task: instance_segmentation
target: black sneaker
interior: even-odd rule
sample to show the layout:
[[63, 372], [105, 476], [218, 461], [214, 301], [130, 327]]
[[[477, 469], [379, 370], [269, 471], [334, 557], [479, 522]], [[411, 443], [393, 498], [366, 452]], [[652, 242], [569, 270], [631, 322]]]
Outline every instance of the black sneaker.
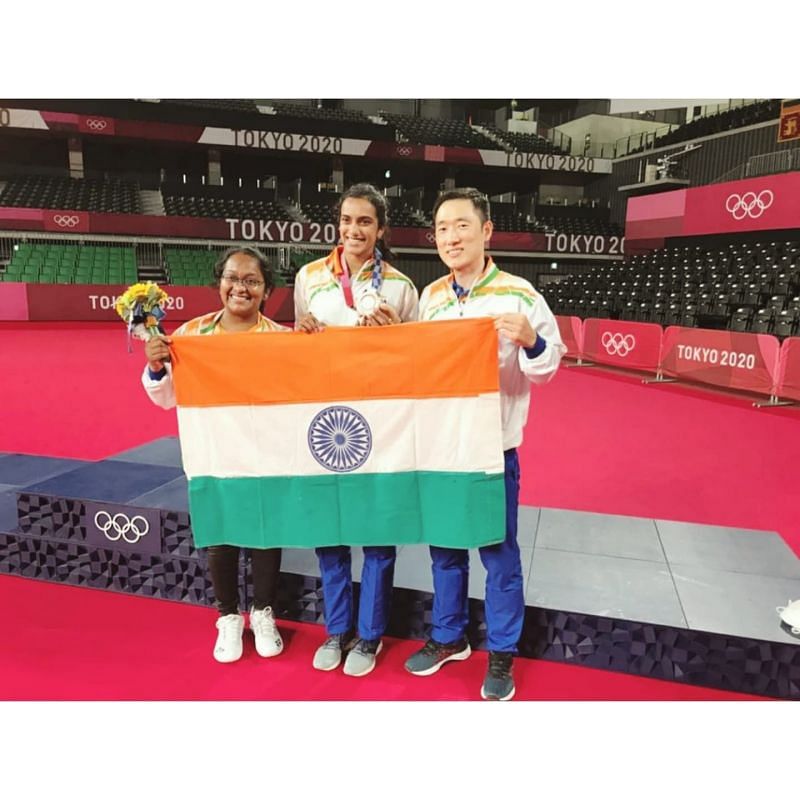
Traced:
[[425, 644], [423, 648], [409, 658], [405, 663], [406, 670], [415, 675], [422, 676], [428, 676], [438, 671], [442, 665], [450, 661], [461, 661], [467, 659], [471, 654], [471, 650], [466, 638], [462, 637], [461, 639], [449, 644], [440, 644], [431, 639]]
[[504, 701], [511, 700], [515, 692], [515, 687], [512, 675], [513, 652], [489, 652], [488, 669], [481, 691], [482, 699]]

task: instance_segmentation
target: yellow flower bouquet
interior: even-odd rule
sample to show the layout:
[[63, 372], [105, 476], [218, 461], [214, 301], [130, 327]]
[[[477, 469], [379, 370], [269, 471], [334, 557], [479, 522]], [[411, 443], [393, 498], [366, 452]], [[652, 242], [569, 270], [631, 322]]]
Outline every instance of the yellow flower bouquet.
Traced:
[[128, 325], [129, 345], [130, 351], [130, 336], [146, 341], [159, 333], [159, 324], [165, 315], [164, 306], [168, 299], [167, 293], [154, 282], [149, 281], [144, 283], [138, 283], [131, 286], [116, 300], [115, 309], [118, 314]]

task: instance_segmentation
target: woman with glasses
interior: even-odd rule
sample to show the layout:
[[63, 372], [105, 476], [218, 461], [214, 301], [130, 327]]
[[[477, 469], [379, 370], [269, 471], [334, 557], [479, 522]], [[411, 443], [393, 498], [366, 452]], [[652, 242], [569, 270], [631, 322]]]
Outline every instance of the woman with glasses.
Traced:
[[[391, 253], [384, 240], [388, 222], [386, 198], [371, 184], [356, 184], [342, 194], [336, 210], [341, 243], [327, 256], [302, 267], [296, 276], [294, 296], [296, 329], [311, 333], [321, 332], [325, 326], [380, 326], [417, 320], [419, 295], [411, 280], [390, 264]], [[381, 638], [387, 626], [397, 548], [390, 546], [365, 547], [357, 625], [355, 630], [352, 594], [351, 550], [348, 546], [317, 547], [323, 591], [327, 639], [316, 651], [312, 665], [323, 672], [337, 669], [346, 651], [344, 674], [359, 677], [372, 671], [381, 648]]]
[[[216, 263], [213, 270], [214, 283], [219, 292], [222, 309], [191, 320], [180, 326], [171, 336], [285, 332], [290, 330], [263, 316], [262, 312], [266, 298], [273, 286], [272, 274], [264, 256], [254, 248], [243, 247], [228, 249]], [[236, 661], [241, 657], [244, 620], [239, 608], [239, 548], [227, 544], [208, 547], [208, 565], [219, 616], [216, 625], [218, 632], [213, 654], [217, 661], [225, 663]], [[272, 609], [276, 600], [281, 558], [281, 549], [250, 549], [253, 590], [253, 604], [250, 610], [250, 626], [254, 634], [256, 650], [263, 658], [277, 655], [283, 650], [283, 642], [277, 629]], [[170, 337], [161, 336], [147, 341], [145, 351], [148, 362], [142, 377], [143, 384], [152, 401], [166, 410], [176, 405], [169, 358]]]

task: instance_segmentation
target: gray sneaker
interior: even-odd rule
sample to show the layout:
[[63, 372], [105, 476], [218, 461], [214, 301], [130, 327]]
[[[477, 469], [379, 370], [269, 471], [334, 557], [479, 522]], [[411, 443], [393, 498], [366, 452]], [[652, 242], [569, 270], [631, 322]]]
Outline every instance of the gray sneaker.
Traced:
[[382, 651], [382, 642], [380, 639], [372, 640], [365, 640], [359, 638], [350, 651], [345, 661], [343, 672], [347, 675], [355, 677], [359, 677], [367, 675], [375, 668], [377, 655]]
[[337, 668], [341, 662], [343, 651], [349, 650], [353, 644], [352, 634], [348, 634], [330, 635], [323, 644], [316, 650], [313, 661], [313, 668], [323, 671], [331, 671]]

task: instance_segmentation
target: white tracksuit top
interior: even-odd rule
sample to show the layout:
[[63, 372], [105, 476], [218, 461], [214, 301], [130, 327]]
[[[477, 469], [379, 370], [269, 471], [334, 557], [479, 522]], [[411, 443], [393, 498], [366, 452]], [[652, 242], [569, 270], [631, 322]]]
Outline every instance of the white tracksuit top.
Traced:
[[[359, 318], [357, 311], [347, 305], [343, 289], [336, 276], [342, 272], [341, 257], [342, 247], [337, 247], [327, 256], [304, 265], [296, 275], [294, 293], [295, 321], [309, 311], [323, 324], [335, 326], [355, 326]], [[384, 260], [382, 267], [382, 284], [380, 293], [397, 312], [403, 322], [416, 321], [418, 309], [418, 293], [412, 281]], [[371, 288], [373, 262], [371, 258], [350, 278], [354, 300]]]

